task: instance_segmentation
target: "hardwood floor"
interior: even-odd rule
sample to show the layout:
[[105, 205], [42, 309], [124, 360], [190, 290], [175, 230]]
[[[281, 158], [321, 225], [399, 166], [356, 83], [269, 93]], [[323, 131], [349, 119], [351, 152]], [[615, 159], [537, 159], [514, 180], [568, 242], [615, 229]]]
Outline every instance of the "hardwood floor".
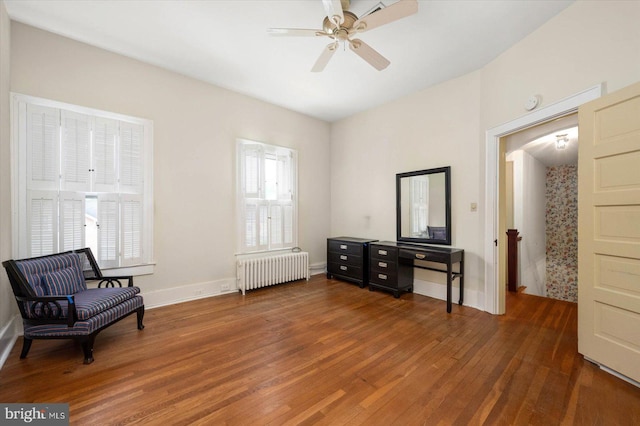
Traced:
[[87, 425], [116, 424], [230, 424], [234, 425], [291, 424], [357, 425], [512, 424], [554, 425], [559, 424], [640, 425], [640, 389], [600, 370], [577, 354], [577, 305], [523, 294], [509, 295], [506, 316], [493, 316], [475, 309], [454, 305], [452, 314], [446, 314], [445, 302], [414, 294], [403, 294], [400, 299], [319, 275], [307, 283], [303, 281], [250, 292], [245, 296], [231, 294], [146, 311], [144, 332], [136, 329], [135, 317], [128, 318], [100, 333], [95, 342], [95, 363], [83, 366], [81, 348], [70, 341], [35, 341], [27, 359], [19, 360], [20, 338], [0, 373], [0, 402], [68, 402], [72, 424]]

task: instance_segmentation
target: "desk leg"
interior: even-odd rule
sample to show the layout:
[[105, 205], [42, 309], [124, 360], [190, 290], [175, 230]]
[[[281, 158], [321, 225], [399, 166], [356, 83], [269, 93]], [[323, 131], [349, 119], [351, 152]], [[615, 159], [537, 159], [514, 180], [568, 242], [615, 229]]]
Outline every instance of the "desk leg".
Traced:
[[451, 313], [452, 305], [452, 263], [449, 261], [447, 264], [447, 313]]
[[460, 267], [460, 275], [459, 282], [460, 292], [459, 305], [463, 305], [464, 285], [464, 253], [462, 253], [462, 256], [459, 267]]

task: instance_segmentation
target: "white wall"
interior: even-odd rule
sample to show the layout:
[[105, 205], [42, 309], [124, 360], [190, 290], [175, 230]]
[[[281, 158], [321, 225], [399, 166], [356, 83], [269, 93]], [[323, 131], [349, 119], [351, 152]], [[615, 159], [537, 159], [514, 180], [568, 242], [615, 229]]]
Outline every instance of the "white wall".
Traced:
[[519, 231], [519, 236], [523, 238], [518, 245], [519, 264], [518, 279], [518, 285], [526, 287], [525, 293], [542, 296], [546, 296], [546, 197], [545, 193], [546, 185], [546, 168], [543, 164], [528, 153], [522, 150], [517, 150], [507, 157], [507, 161], [513, 161], [514, 183], [513, 189], [514, 213], [514, 228]]
[[[479, 213], [470, 211], [470, 203], [480, 201], [480, 148], [477, 142], [480, 132], [479, 121], [481, 73], [475, 72], [377, 108], [334, 123], [332, 130], [331, 228], [333, 235], [344, 235], [394, 241], [396, 237], [395, 174], [451, 165], [452, 207], [452, 246], [465, 248], [467, 291], [464, 298], [473, 306], [478, 306], [478, 289], [483, 270], [482, 263], [482, 222]], [[415, 269], [415, 292], [436, 297], [445, 297], [446, 274]]]
[[[533, 93], [542, 96], [541, 106], [546, 106], [603, 82], [610, 92], [640, 80], [640, 2], [610, 1], [605, 2], [577, 1], [527, 37], [480, 70], [335, 123], [332, 128], [331, 230], [334, 235], [341, 234], [395, 240], [395, 173], [448, 165], [452, 165], [452, 196], [453, 246], [465, 249], [467, 264], [465, 270], [465, 301], [472, 306], [484, 308], [484, 239], [494, 237], [484, 235], [484, 206], [479, 203], [477, 213], [470, 213], [469, 203], [484, 200], [486, 130], [525, 115], [524, 103]], [[444, 280], [438, 276], [426, 276], [421, 270], [418, 279], [435, 285], [416, 286], [416, 291], [436, 296], [444, 294]]]
[[329, 232], [328, 206], [329, 202], [329, 147], [330, 127], [328, 123], [205, 83], [13, 21], [11, 31], [11, 91], [151, 119], [154, 123], [154, 185], [155, 209], [154, 256], [157, 262], [154, 275], [138, 277], [135, 281], [142, 289], [147, 305], [220, 293], [221, 284], [235, 285], [236, 220], [235, 205], [235, 138], [245, 138], [298, 149], [299, 167], [299, 245], [310, 254], [310, 262], [324, 264], [326, 255], [326, 238]]

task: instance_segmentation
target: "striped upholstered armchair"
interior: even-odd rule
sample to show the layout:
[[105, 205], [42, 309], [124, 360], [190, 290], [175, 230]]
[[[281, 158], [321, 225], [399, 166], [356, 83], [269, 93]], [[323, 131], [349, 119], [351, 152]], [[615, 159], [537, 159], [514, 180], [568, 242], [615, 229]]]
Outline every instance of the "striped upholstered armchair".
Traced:
[[[138, 287], [133, 286], [133, 277], [104, 277], [101, 272], [89, 248], [22, 260], [9, 260], [2, 263], [6, 270], [23, 320], [24, 332], [23, 347], [20, 357], [25, 359], [34, 339], [74, 339], [80, 341], [84, 352], [84, 364], [93, 363], [93, 346], [96, 335], [106, 327], [135, 312], [137, 316], [137, 325], [139, 330], [143, 329], [144, 304]], [[98, 281], [97, 288], [87, 288], [87, 281]], [[128, 282], [123, 288], [122, 282]]]

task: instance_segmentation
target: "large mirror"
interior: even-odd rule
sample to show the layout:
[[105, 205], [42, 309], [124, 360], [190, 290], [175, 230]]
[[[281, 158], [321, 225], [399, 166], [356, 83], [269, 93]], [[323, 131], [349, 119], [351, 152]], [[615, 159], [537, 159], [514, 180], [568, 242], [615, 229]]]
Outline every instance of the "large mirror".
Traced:
[[432, 169], [396, 174], [397, 205], [397, 240], [406, 242], [451, 245], [451, 233], [450, 166]]

